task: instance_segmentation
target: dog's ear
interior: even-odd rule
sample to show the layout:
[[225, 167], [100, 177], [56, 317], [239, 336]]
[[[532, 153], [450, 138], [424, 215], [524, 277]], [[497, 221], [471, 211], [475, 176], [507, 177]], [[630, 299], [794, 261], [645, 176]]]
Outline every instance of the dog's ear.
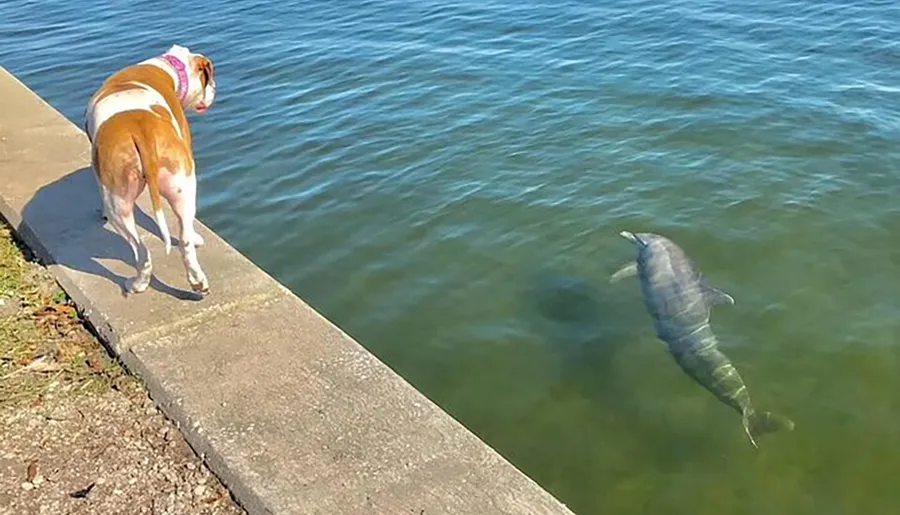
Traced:
[[205, 88], [210, 83], [214, 81], [214, 66], [211, 60], [203, 56], [198, 56], [195, 62], [195, 68], [201, 81], [203, 88]]

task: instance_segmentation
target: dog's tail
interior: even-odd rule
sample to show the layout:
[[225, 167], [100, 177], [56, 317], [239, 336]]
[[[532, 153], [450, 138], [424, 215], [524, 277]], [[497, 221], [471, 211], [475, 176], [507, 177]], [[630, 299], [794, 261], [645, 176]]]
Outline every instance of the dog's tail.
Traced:
[[134, 144], [140, 160], [143, 173], [148, 186], [154, 217], [159, 227], [165, 246], [165, 251], [168, 256], [171, 250], [171, 237], [165, 216], [162, 208], [161, 197], [159, 189], [159, 168], [157, 151], [154, 138], [147, 134], [143, 134], [142, 140], [151, 144], [146, 145], [142, 145], [137, 139], [133, 139]]

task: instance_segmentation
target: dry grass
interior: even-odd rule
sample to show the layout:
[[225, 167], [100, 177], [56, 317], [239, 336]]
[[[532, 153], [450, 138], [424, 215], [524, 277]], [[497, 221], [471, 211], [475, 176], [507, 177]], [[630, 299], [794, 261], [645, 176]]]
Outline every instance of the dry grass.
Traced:
[[190, 448], [175, 426], [159, 411], [141, 383], [125, 372], [87, 329], [75, 307], [45, 268], [33, 260], [28, 250], [16, 242], [7, 226], [0, 220], [0, 515], [36, 515], [48, 513], [92, 514], [246, 515], [233, 501], [229, 493]]
[[106, 352], [96, 339], [86, 328], [75, 307], [45, 268], [34, 261], [28, 250], [17, 242], [7, 225], [3, 223], [0, 227], [0, 408], [21, 403], [39, 403], [47, 395], [70, 395], [82, 393], [100, 393], [112, 387], [126, 389], [133, 380]]

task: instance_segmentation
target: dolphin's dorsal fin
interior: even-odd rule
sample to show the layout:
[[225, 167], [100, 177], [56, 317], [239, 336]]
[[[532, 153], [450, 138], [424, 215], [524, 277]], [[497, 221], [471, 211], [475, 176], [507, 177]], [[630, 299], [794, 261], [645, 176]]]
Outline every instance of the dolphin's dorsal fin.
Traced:
[[702, 286], [703, 294], [709, 305], [716, 305], [725, 304], [732, 305], [736, 302], [733, 297], [727, 293], [717, 288], [712, 286], [703, 281]]
[[610, 277], [609, 281], [611, 284], [619, 281], [624, 278], [631, 277], [637, 275], [638, 271], [637, 262], [633, 261], [625, 264]]

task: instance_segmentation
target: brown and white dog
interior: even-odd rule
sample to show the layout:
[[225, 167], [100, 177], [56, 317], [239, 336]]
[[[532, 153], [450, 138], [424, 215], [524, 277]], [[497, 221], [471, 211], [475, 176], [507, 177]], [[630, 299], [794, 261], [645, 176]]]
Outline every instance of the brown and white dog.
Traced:
[[214, 101], [216, 90], [213, 64], [209, 58], [174, 44], [166, 53], [124, 68], [108, 78], [90, 100], [85, 113], [85, 129], [92, 146], [92, 165], [99, 184], [103, 213], [114, 229], [126, 239], [133, 249], [138, 274], [126, 282], [126, 289], [133, 293], [144, 292], [149, 285], [152, 272], [150, 253], [137, 231], [134, 214], [136, 200], [147, 185], [155, 218], [161, 232], [167, 255], [171, 249], [171, 239], [160, 198], [166, 198], [177, 218], [183, 261], [192, 290], [205, 295], [209, 292], [208, 280], [198, 262], [196, 248], [204, 242], [194, 229], [197, 183], [191, 136], [185, 110], [190, 108], [202, 115]]

